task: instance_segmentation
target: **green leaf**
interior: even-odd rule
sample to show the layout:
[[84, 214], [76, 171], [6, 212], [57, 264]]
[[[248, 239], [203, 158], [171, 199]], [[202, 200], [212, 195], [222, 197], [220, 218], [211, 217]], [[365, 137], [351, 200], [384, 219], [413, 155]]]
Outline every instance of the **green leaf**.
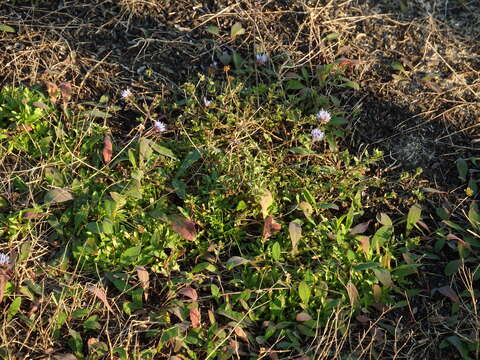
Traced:
[[469, 356], [469, 351], [467, 346], [466, 345], [458, 336], [454, 335], [447, 338], [446, 341], [453, 345], [461, 355], [463, 360], [472, 360], [474, 359]]
[[232, 40], [235, 40], [237, 36], [242, 35], [245, 33], [245, 29], [242, 26], [240, 22], [236, 22], [231, 28], [231, 36]]
[[206, 31], [214, 35], [220, 36], [218, 35], [220, 35], [219, 28], [216, 26], [207, 26], [206, 29]]
[[330, 209], [339, 210], [339, 209], [338, 205], [331, 203], [327, 204], [320, 204], [319, 203], [318, 208], [323, 209]]
[[414, 204], [409, 210], [407, 217], [406, 230], [406, 231], [407, 236], [413, 228], [420, 219], [422, 210], [421, 206], [417, 204]]
[[72, 329], [69, 329], [69, 333], [70, 337], [67, 342], [72, 350], [75, 354], [76, 355], [81, 354], [83, 347], [83, 341], [80, 334], [76, 331]]
[[399, 62], [392, 62], [391, 65], [391, 67], [395, 70], [405, 73], [406, 71], [403, 65]]
[[226, 268], [230, 270], [231, 269], [235, 267], [243, 264], [250, 263], [250, 260], [244, 258], [239, 256], [234, 256], [227, 260], [227, 261], [225, 264]]
[[84, 321], [82, 325], [85, 330], [93, 330], [100, 329], [101, 327], [100, 323], [98, 321], [98, 315], [92, 315]]
[[153, 153], [153, 151], [151, 145], [152, 141], [143, 137], [139, 139], [139, 164], [143, 164], [148, 161], [151, 157]]
[[6, 25], [0, 25], [0, 31], [12, 33], [15, 33], [16, 31], [13, 27]]
[[111, 117], [112, 115], [106, 112], [97, 109], [93, 109], [91, 110], [85, 111], [81, 114], [88, 116], [89, 117], [97, 118], [101, 118], [106, 119]]
[[121, 254], [121, 258], [122, 262], [131, 264], [134, 263], [138, 256], [140, 255], [141, 251], [141, 247], [139, 246], [134, 246], [136, 247], [131, 247], [127, 249]]
[[212, 264], [207, 262], [202, 262], [195, 266], [190, 272], [193, 273], [200, 272], [204, 270], [207, 270], [211, 272], [215, 272], [216, 271], [216, 267]]
[[373, 269], [378, 268], [380, 267], [380, 263], [376, 262], [370, 262], [366, 263], [363, 263], [352, 266], [352, 269], [356, 271], [363, 271], [369, 269]]
[[151, 142], [150, 145], [152, 149], [161, 155], [168, 157], [172, 159], [177, 160], [177, 158], [173, 152], [169, 149], [163, 146], [157, 144], [153, 142]]
[[69, 191], [65, 189], [61, 188], [50, 189], [45, 195], [44, 198], [44, 203], [48, 203], [53, 204], [65, 202], [73, 199], [73, 197]]
[[388, 288], [393, 286], [393, 284], [390, 273], [388, 270], [384, 269], [373, 269], [374, 273], [377, 278], [384, 286]]
[[383, 246], [385, 244], [392, 238], [393, 232], [393, 227], [391, 226], [383, 226], [378, 229], [374, 235], [371, 240], [371, 246], [374, 250], [375, 248], [378, 254], [380, 250]]
[[279, 261], [280, 260], [281, 252], [281, 247], [279, 243], [277, 242], [275, 242], [272, 247], [271, 252], [272, 257], [275, 261]]
[[480, 213], [477, 202], [473, 201], [470, 206], [469, 212], [468, 214], [468, 218], [473, 227], [477, 230], [480, 230]]
[[340, 33], [329, 33], [331, 34], [326, 35], [324, 39], [328, 41], [334, 40], [340, 37]]
[[445, 267], [444, 272], [446, 276], [450, 276], [456, 273], [458, 270], [461, 263], [461, 261], [459, 260], [454, 260], [447, 263], [447, 265]]
[[299, 81], [294, 79], [287, 81], [287, 89], [292, 90], [300, 90], [304, 88], [306, 86]]
[[353, 81], [348, 81], [344, 83], [343, 82], [343, 86], [352, 88], [353, 89], [357, 91], [361, 90], [360, 89], [360, 85], [357, 82]]
[[176, 178], [182, 177], [191, 166], [197, 161], [201, 158], [201, 154], [202, 154], [201, 150], [195, 149], [188, 153], [187, 155], [180, 166], [175, 175], [175, 179]]
[[9, 321], [17, 314], [20, 309], [22, 301], [22, 298], [20, 297], [16, 297], [12, 302], [9, 307], [7, 313], [7, 321]]
[[468, 170], [468, 165], [465, 159], [459, 158], [456, 162], [457, 170], [459, 175], [458, 176], [460, 180], [465, 181], [466, 181]]
[[301, 281], [298, 287], [298, 293], [301, 300], [303, 304], [307, 305], [311, 295], [311, 289], [305, 282]]

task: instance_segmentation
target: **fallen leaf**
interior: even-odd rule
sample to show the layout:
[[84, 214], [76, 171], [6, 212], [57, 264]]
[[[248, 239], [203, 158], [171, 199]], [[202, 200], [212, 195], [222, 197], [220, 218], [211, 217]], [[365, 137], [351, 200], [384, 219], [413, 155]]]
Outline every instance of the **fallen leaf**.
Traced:
[[370, 237], [366, 236], [361, 235], [363, 236], [358, 236], [358, 240], [360, 241], [360, 244], [364, 253], [364, 254], [368, 256], [370, 249], [370, 243], [369, 238]]
[[87, 290], [91, 292], [98, 298], [103, 302], [108, 311], [113, 312], [113, 310], [110, 306], [108, 302], [105, 290], [96, 286], [90, 286], [86, 288], [88, 289]]
[[246, 342], [248, 342], [248, 338], [247, 334], [241, 327], [237, 326], [235, 326], [234, 329], [235, 334], [239, 337]]
[[444, 286], [437, 289], [441, 294], [447, 297], [453, 302], [457, 303], [460, 302], [460, 301], [457, 295], [453, 289], [450, 286], [446, 285], [448, 286]]
[[268, 215], [268, 211], [269, 207], [273, 204], [273, 198], [272, 194], [269, 190], [265, 189], [264, 189], [261, 196], [259, 201], [261, 208], [262, 213], [264, 220]]
[[27, 219], [33, 219], [41, 217], [48, 215], [47, 213], [39, 213], [27, 212], [24, 214], [24, 218]]
[[298, 314], [297, 313], [295, 320], [301, 322], [312, 320], [312, 317], [307, 313], [303, 312]]
[[378, 284], [374, 284], [373, 287], [373, 295], [375, 302], [379, 303], [381, 298], [381, 288]]
[[142, 287], [144, 291], [145, 296], [145, 300], [149, 299], [148, 298], [149, 282], [149, 274], [145, 267], [141, 266], [136, 266], [137, 274], [138, 277], [140, 281]]
[[44, 110], [48, 110], [48, 106], [45, 104], [41, 102], [36, 101], [32, 103], [35, 107], [40, 108]]
[[272, 234], [280, 230], [281, 229], [281, 225], [277, 223], [276, 222], [273, 216], [268, 216], [265, 220], [264, 226], [263, 229], [263, 240], [266, 240], [272, 236]]
[[3, 301], [5, 286], [8, 281], [9, 281], [10, 277], [8, 270], [2, 269], [0, 269], [0, 303]]
[[179, 235], [185, 239], [189, 241], [194, 241], [197, 235], [195, 227], [195, 223], [191, 220], [180, 216], [172, 216], [170, 219], [173, 230]]
[[45, 194], [44, 198], [44, 202], [53, 204], [65, 202], [73, 199], [73, 197], [69, 191], [63, 188], [55, 188], [50, 190]]
[[303, 201], [299, 203], [299, 207], [303, 212], [306, 217], [308, 217], [312, 215], [314, 210], [311, 204], [305, 201]]
[[51, 82], [48, 81], [45, 83], [47, 87], [47, 91], [51, 102], [55, 104], [58, 99], [60, 93], [59, 89], [57, 85]]
[[225, 265], [228, 269], [232, 269], [234, 267], [238, 266], [242, 264], [248, 263], [251, 261], [249, 260], [239, 256], [234, 256], [227, 260], [227, 261]]
[[371, 320], [368, 316], [364, 315], [359, 315], [354, 318], [363, 325], [369, 324]]
[[58, 87], [60, 90], [62, 97], [63, 102], [65, 103], [69, 102], [71, 98], [72, 90], [70, 83], [66, 82], [61, 82]]
[[355, 235], [362, 234], [367, 230], [371, 220], [368, 221], [363, 223], [361, 223], [353, 227], [350, 231], [350, 235]]
[[186, 287], [181, 289], [177, 292], [178, 295], [182, 295], [189, 298], [194, 301], [195, 301], [199, 298], [198, 297], [196, 290], [190, 287]]
[[358, 291], [356, 287], [353, 283], [349, 282], [346, 286], [346, 288], [352, 307], [357, 307], [359, 304], [359, 295]]
[[201, 315], [198, 309], [196, 308], [192, 308], [190, 311], [189, 315], [191, 323], [193, 328], [199, 328], [201, 325]]
[[104, 163], [107, 164], [111, 161], [113, 151], [113, 147], [110, 134], [106, 133], [104, 138], [102, 154], [103, 156]]
[[298, 243], [301, 238], [302, 234], [302, 225], [297, 222], [293, 221], [289, 223], [289, 232], [292, 244], [292, 252], [293, 254], [297, 253], [297, 247]]
[[67, 353], [63, 354], [59, 354], [53, 355], [53, 358], [56, 360], [77, 360], [77, 357], [70, 353]]

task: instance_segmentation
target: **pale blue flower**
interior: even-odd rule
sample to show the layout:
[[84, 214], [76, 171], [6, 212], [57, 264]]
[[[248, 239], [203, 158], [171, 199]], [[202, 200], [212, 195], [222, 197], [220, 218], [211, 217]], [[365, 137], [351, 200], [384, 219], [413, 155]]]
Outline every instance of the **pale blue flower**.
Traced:
[[317, 120], [322, 123], [328, 123], [331, 119], [331, 114], [327, 111], [323, 109], [316, 114], [316, 116]]
[[167, 125], [161, 121], [155, 121], [154, 124], [154, 129], [159, 132], [165, 132], [167, 129]]
[[133, 95], [132, 91], [128, 88], [121, 91], [121, 98], [125, 100], [133, 96]]
[[314, 128], [311, 133], [313, 142], [314, 141], [320, 141], [324, 139], [325, 135], [325, 133], [319, 129], [318, 128]]
[[203, 97], [203, 102], [205, 107], [209, 107], [212, 103], [213, 102], [209, 100], [205, 97]]
[[268, 60], [268, 56], [265, 54], [256, 54], [256, 60], [257, 64], [262, 65], [266, 64]]
[[0, 266], [2, 265], [6, 265], [10, 264], [10, 257], [7, 255], [3, 253], [0, 253]]

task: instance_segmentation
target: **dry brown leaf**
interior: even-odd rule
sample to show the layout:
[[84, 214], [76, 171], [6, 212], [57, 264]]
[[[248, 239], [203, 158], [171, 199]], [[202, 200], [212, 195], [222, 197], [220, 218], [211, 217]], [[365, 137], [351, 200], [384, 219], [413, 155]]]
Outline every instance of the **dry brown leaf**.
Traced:
[[190, 287], [186, 287], [181, 289], [177, 292], [177, 294], [182, 295], [189, 298], [194, 301], [195, 301], [199, 298], [198, 297], [196, 290]]
[[302, 322], [312, 320], [312, 317], [307, 313], [303, 312], [296, 315], [296, 321]]
[[193, 328], [197, 328], [201, 327], [201, 316], [200, 311], [196, 308], [192, 308], [190, 311], [189, 315], [191, 323]]
[[169, 219], [171, 220], [171, 225], [174, 231], [179, 235], [185, 239], [189, 241], [194, 241], [197, 235], [196, 231], [195, 224], [192, 220], [185, 218], [181, 216], [173, 216]]
[[368, 316], [364, 315], [359, 315], [354, 318], [363, 325], [369, 324], [371, 320]]
[[142, 287], [144, 291], [145, 299], [146, 300], [148, 300], [149, 280], [149, 274], [145, 267], [141, 266], [136, 266], [137, 274], [138, 277], [140, 281]]
[[104, 138], [102, 154], [103, 156], [104, 163], [107, 164], [111, 161], [112, 156], [113, 152], [113, 147], [110, 134], [106, 133]]
[[248, 336], [246, 332], [240, 327], [239, 326], [235, 326], [234, 329], [235, 334], [239, 337], [246, 342], [248, 342]]
[[365, 255], [368, 255], [369, 253], [370, 247], [370, 243], [369, 238], [370, 237], [361, 235], [357, 237], [360, 242], [360, 244]]
[[272, 236], [272, 234], [280, 230], [281, 229], [281, 225], [276, 222], [273, 216], [268, 216], [265, 220], [264, 226], [263, 229], [263, 240], [266, 240]]
[[61, 82], [58, 87], [60, 90], [62, 97], [63, 102], [65, 103], [69, 102], [71, 98], [72, 90], [70, 83], [66, 82]]
[[1, 268], [0, 266], [0, 303], [3, 301], [5, 286], [8, 281], [9, 281], [10, 277], [10, 273], [9, 269]]
[[263, 217], [264, 218], [266, 218], [268, 215], [268, 211], [269, 207], [273, 204], [273, 198], [272, 194], [268, 189], [267, 191], [266, 189], [262, 191], [262, 194], [260, 198], [260, 204]]
[[356, 287], [353, 283], [349, 282], [346, 286], [347, 291], [352, 307], [357, 307], [359, 304], [359, 295], [358, 291]]
[[293, 221], [289, 223], [289, 234], [291, 239], [292, 245], [292, 253], [295, 254], [297, 253], [297, 247], [302, 235], [302, 225], [297, 222]]
[[368, 221], [363, 223], [361, 223], [353, 227], [350, 231], [350, 235], [355, 235], [362, 234], [367, 230], [371, 220]]
[[51, 102], [54, 104], [56, 103], [59, 97], [60, 93], [59, 89], [57, 85], [51, 82], [48, 81], [45, 83], [47, 87], [47, 91]]
[[24, 214], [24, 218], [27, 219], [33, 219], [41, 217], [48, 215], [47, 213], [39, 213], [27, 212]]
[[108, 311], [113, 312], [113, 310], [110, 306], [108, 302], [105, 290], [96, 286], [90, 286], [86, 288], [88, 289], [87, 290], [91, 292], [98, 298], [103, 302]]
[[381, 288], [378, 284], [374, 284], [373, 287], [373, 295], [375, 302], [379, 303], [381, 298]]
[[56, 360], [77, 360], [77, 357], [70, 353], [65, 353], [63, 354], [59, 354], [53, 355], [53, 358]]
[[453, 302], [457, 303], [460, 302], [460, 301], [457, 295], [453, 289], [449, 286], [447, 285], [437, 289], [441, 294], [447, 297]]

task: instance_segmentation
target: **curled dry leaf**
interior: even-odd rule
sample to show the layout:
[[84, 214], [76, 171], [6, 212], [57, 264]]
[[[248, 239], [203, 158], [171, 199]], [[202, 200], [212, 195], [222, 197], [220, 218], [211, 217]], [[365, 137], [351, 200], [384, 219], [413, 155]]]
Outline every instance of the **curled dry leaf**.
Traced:
[[350, 231], [350, 235], [355, 235], [362, 234], [367, 230], [371, 220], [368, 221], [363, 223], [361, 223], [353, 227]]
[[137, 274], [138, 277], [140, 281], [142, 287], [144, 291], [145, 296], [145, 300], [148, 300], [149, 280], [149, 274], [145, 267], [141, 266], [136, 266]]
[[307, 313], [303, 312], [298, 314], [297, 313], [295, 320], [301, 322], [312, 320], [312, 317]]
[[103, 302], [108, 311], [113, 312], [113, 310], [110, 306], [108, 302], [105, 290], [96, 286], [90, 286], [86, 288], [88, 289], [87, 290], [91, 292], [98, 298]]
[[239, 326], [235, 326], [234, 329], [235, 334], [239, 337], [246, 342], [248, 342], [248, 336], [246, 332], [240, 327]]
[[353, 283], [349, 282], [346, 286], [347, 291], [352, 307], [357, 307], [359, 304], [359, 295], [358, 291], [356, 287]]
[[190, 311], [189, 315], [191, 323], [193, 328], [199, 328], [201, 325], [201, 316], [200, 311], [196, 308], [192, 308]]
[[457, 303], [460, 302], [460, 301], [457, 295], [453, 289], [449, 286], [447, 285], [437, 289], [441, 294], [447, 297], [453, 302]]
[[189, 241], [194, 241], [197, 235], [196, 231], [195, 224], [192, 220], [185, 218], [181, 216], [172, 216], [170, 219], [173, 230], [179, 235], [185, 239]]
[[45, 84], [46, 84], [48, 94], [51, 102], [54, 104], [56, 103], [59, 97], [60, 92], [58, 86], [52, 82], [47, 81]]
[[110, 134], [106, 133], [104, 138], [102, 154], [104, 163], [107, 164], [111, 161], [113, 151], [113, 147]]
[[24, 218], [27, 219], [33, 219], [42, 217], [48, 215], [47, 213], [39, 213], [27, 212], [24, 214]]
[[276, 222], [273, 216], [268, 216], [265, 220], [263, 230], [263, 240], [266, 240], [272, 236], [272, 234], [280, 230], [281, 229], [281, 225]]
[[302, 234], [302, 225], [296, 221], [292, 221], [289, 225], [289, 234], [291, 239], [292, 245], [292, 253], [295, 254], [297, 253], [297, 249], [298, 243], [301, 238]]
[[177, 292], [178, 295], [182, 295], [189, 298], [194, 301], [195, 301], [199, 298], [198, 297], [196, 290], [190, 287], [186, 287], [181, 289]]
[[267, 191], [266, 189], [262, 191], [262, 194], [260, 198], [260, 204], [263, 217], [264, 218], [266, 218], [268, 215], [268, 211], [269, 207], [273, 204], [273, 198], [272, 194], [268, 189]]
[[72, 89], [70, 83], [66, 82], [61, 82], [58, 87], [60, 90], [62, 97], [63, 102], [66, 103], [70, 101], [72, 93]]

